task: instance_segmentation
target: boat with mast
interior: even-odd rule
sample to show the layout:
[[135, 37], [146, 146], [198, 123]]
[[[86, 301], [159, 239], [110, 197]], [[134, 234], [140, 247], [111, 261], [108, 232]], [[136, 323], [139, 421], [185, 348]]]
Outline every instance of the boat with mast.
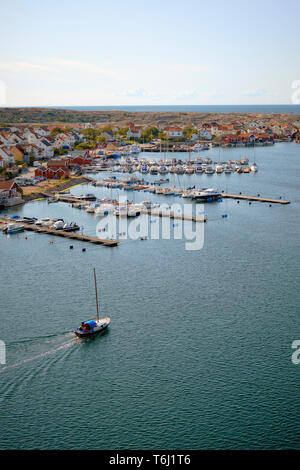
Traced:
[[78, 337], [83, 338], [87, 338], [95, 335], [101, 332], [107, 328], [110, 324], [110, 317], [101, 318], [100, 320], [99, 314], [98, 295], [97, 288], [96, 271], [94, 267], [94, 275], [95, 289], [96, 303], [97, 317], [82, 322], [81, 324], [74, 332]]

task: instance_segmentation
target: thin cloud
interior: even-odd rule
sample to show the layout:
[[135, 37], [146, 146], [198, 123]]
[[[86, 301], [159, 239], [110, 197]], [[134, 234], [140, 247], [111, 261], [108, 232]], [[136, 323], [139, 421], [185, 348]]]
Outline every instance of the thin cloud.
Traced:
[[54, 71], [52, 67], [44, 64], [25, 62], [27, 61], [0, 61], [0, 70], [3, 70], [11, 72], [19, 72], [34, 71], [32, 72]]
[[191, 73], [208, 72], [212, 71], [210, 66], [206, 64], [186, 63], [177, 63], [175, 64], [171, 64], [167, 65], [167, 67], [170, 71], [180, 73]]
[[260, 97], [265, 96], [267, 95], [267, 91], [264, 89], [257, 89], [253, 90], [248, 90], [243, 93], [243, 96], [252, 97]]
[[58, 74], [83, 72], [107, 78], [119, 79], [124, 79], [124, 75], [118, 74], [97, 64], [81, 61], [76, 61], [68, 59], [54, 58], [49, 58], [45, 59], [41, 59], [32, 62], [22, 61], [0, 61], [0, 70], [11, 72], [52, 72]]

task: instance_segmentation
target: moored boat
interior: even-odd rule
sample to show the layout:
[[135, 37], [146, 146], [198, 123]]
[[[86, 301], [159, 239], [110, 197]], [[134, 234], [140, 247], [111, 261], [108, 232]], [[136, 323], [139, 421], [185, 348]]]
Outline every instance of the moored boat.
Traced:
[[204, 189], [197, 191], [193, 192], [193, 199], [197, 202], [208, 202], [217, 200], [221, 197], [221, 193], [214, 188], [207, 188], [209, 189]]
[[12, 234], [24, 231], [25, 227], [23, 225], [10, 223], [3, 229], [3, 233], [4, 232], [8, 234]]

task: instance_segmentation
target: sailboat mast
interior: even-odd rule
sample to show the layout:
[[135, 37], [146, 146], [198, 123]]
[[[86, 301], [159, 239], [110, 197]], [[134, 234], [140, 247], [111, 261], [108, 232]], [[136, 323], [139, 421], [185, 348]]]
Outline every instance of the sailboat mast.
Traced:
[[97, 314], [97, 321], [99, 321], [99, 313], [98, 298], [97, 288], [96, 275], [96, 271], [94, 267], [94, 273], [95, 289], [96, 300]]

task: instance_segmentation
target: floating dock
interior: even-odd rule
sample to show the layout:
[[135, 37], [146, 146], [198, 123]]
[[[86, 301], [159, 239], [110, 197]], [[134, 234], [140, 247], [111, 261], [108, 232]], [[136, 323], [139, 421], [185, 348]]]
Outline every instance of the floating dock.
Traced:
[[277, 199], [267, 198], [256, 196], [258, 197], [245, 195], [240, 195], [224, 194], [222, 193], [221, 197], [223, 198], [227, 198], [243, 200], [254, 201], [261, 202], [278, 204], [282, 204], [287, 205], [285, 204], [290, 204], [290, 200]]
[[32, 231], [38, 233], [42, 233], [55, 236], [64, 237], [73, 240], [75, 240], [108, 246], [112, 247], [118, 245], [120, 241], [116, 240], [102, 239], [97, 237], [93, 237], [81, 234], [72, 233], [61, 230], [57, 230], [47, 227], [39, 226], [32, 224], [28, 224], [20, 222], [16, 219], [12, 219], [4, 217], [0, 217], [0, 224], [4, 223], [6, 224], [10, 223], [22, 225], [26, 231]]
[[194, 222], [206, 222], [208, 218], [204, 217], [198, 217], [190, 215], [186, 215], [181, 213], [168, 212], [164, 212], [159, 210], [153, 209], [146, 209], [142, 210], [142, 213], [147, 214], [153, 216], [163, 217], [167, 217], [171, 219], [175, 219], [186, 220]]

